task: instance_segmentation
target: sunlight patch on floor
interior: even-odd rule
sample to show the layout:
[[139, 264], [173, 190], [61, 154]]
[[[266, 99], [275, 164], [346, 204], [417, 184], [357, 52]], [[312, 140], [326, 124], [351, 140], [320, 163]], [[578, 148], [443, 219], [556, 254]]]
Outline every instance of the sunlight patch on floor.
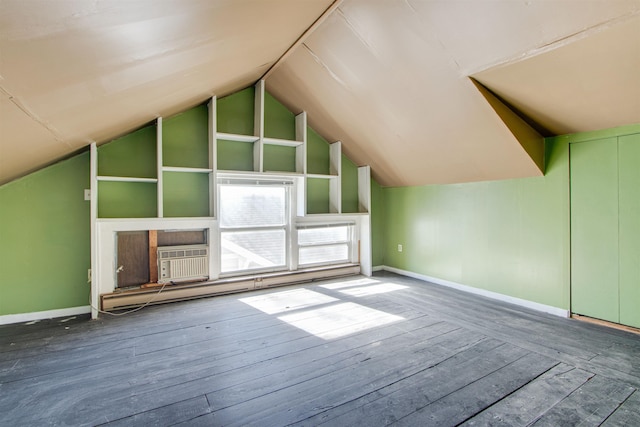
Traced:
[[339, 292], [350, 296], [359, 297], [380, 294], [399, 290], [408, 288], [408, 286], [401, 285], [397, 284], [387, 283], [383, 283], [375, 285], [360, 287], [351, 288], [340, 290]]
[[404, 318], [360, 305], [355, 303], [348, 302], [346, 303], [334, 304], [329, 306], [286, 315], [277, 318], [316, 336], [327, 340], [341, 337], [372, 328], [404, 320]]
[[373, 279], [363, 278], [365, 279], [343, 280], [337, 283], [332, 283], [318, 286], [329, 290], [336, 290], [351, 287], [367, 285], [375, 284], [379, 284], [380, 281]]
[[287, 311], [296, 310], [339, 301], [338, 299], [316, 292], [305, 289], [295, 289], [293, 290], [284, 291], [251, 297], [238, 299], [242, 302], [268, 314], [277, 314]]

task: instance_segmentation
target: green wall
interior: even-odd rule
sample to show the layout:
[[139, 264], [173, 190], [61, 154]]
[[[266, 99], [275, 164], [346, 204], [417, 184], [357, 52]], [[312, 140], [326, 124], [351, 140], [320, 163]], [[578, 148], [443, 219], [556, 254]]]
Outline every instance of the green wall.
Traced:
[[90, 285], [87, 281], [90, 264], [90, 203], [84, 200], [83, 190], [89, 187], [89, 153], [83, 153], [0, 187], [0, 270], [2, 277], [0, 284], [0, 315], [14, 314], [84, 306], [89, 304]]
[[[547, 142], [547, 174], [543, 177], [487, 182], [416, 187], [384, 188], [382, 192], [384, 208], [384, 264], [393, 267], [544, 304], [565, 309], [569, 308], [569, 232], [568, 153], [567, 144]], [[403, 252], [397, 250], [398, 244], [403, 245]]]
[[[374, 235], [383, 226], [382, 237], [374, 241], [382, 242], [384, 265], [466, 285], [567, 310], [571, 308], [571, 290], [570, 171], [569, 148], [572, 143], [593, 141], [640, 132], [640, 124], [611, 129], [549, 138], [545, 140], [547, 166], [545, 176], [501, 181], [415, 187], [385, 188], [381, 189], [383, 210], [380, 214], [373, 208]], [[374, 265], [378, 263], [377, 243], [374, 243]], [[640, 295], [640, 288], [632, 290], [633, 295]], [[398, 244], [403, 245], [403, 252], [398, 252]], [[375, 184], [372, 198], [375, 205]]]

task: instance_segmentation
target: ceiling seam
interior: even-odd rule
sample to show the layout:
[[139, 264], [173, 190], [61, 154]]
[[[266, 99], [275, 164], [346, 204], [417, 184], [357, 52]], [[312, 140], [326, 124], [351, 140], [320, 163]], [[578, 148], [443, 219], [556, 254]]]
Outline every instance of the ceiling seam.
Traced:
[[259, 80], [265, 80], [306, 40], [311, 33], [316, 29], [342, 4], [343, 0], [335, 0], [302, 34], [278, 59], [260, 78]]
[[13, 95], [0, 84], [0, 92], [6, 95], [9, 100], [19, 109], [24, 113], [31, 119], [47, 130], [54, 138], [58, 142], [60, 142], [70, 146], [65, 140], [61, 133], [54, 127], [49, 124], [43, 120], [35, 113], [24, 103], [17, 97]]
[[506, 66], [525, 60], [570, 44], [608, 29], [640, 15], [640, 9], [634, 10], [609, 20], [583, 29], [563, 37], [551, 41], [547, 43], [511, 57], [499, 60], [491, 64], [482, 66], [473, 71], [469, 70], [463, 74], [467, 76], [473, 76], [489, 70]]
[[334, 80], [342, 86], [348, 89], [347, 85], [337, 74], [333, 72], [325, 62], [306, 45], [304, 42], [302, 45], [312, 57], [316, 63], [318, 63]]
[[357, 28], [356, 24], [349, 19], [341, 9], [338, 9], [336, 13], [344, 20], [344, 22], [357, 39], [367, 48], [367, 50], [373, 54], [373, 56], [379, 59], [381, 58], [379, 51], [370, 43], [366, 39]]
[[404, 0], [405, 5], [411, 9], [414, 14], [419, 14], [419, 13], [415, 8], [410, 2], [410, 0]]

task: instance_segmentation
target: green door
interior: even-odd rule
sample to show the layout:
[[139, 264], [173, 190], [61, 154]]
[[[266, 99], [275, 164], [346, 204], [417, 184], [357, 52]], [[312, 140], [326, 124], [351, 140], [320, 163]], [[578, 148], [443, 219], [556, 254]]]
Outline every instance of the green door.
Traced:
[[615, 138], [571, 144], [570, 149], [571, 206], [571, 312], [640, 328], [640, 166], [640, 133]]
[[640, 328], [640, 134], [620, 137], [618, 141], [619, 165], [619, 250], [620, 256], [619, 265], [620, 323]]
[[570, 144], [571, 209], [571, 308], [572, 312], [617, 323], [619, 319], [618, 265], [619, 261], [618, 250], [618, 150], [617, 137], [602, 140]]

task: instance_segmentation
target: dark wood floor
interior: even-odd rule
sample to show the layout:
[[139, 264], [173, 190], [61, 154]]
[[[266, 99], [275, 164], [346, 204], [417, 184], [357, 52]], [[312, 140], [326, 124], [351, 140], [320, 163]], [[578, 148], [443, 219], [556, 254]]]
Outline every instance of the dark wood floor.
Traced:
[[404, 426], [503, 425], [569, 426], [574, 425], [640, 426], [640, 335], [546, 315], [384, 272], [371, 279], [360, 277], [279, 288], [151, 307], [128, 315], [97, 320], [63, 319], [0, 327], [0, 425], [189, 425], [198, 426], [241, 425], [278, 426], [285, 425], [378, 426], [391, 424]]

